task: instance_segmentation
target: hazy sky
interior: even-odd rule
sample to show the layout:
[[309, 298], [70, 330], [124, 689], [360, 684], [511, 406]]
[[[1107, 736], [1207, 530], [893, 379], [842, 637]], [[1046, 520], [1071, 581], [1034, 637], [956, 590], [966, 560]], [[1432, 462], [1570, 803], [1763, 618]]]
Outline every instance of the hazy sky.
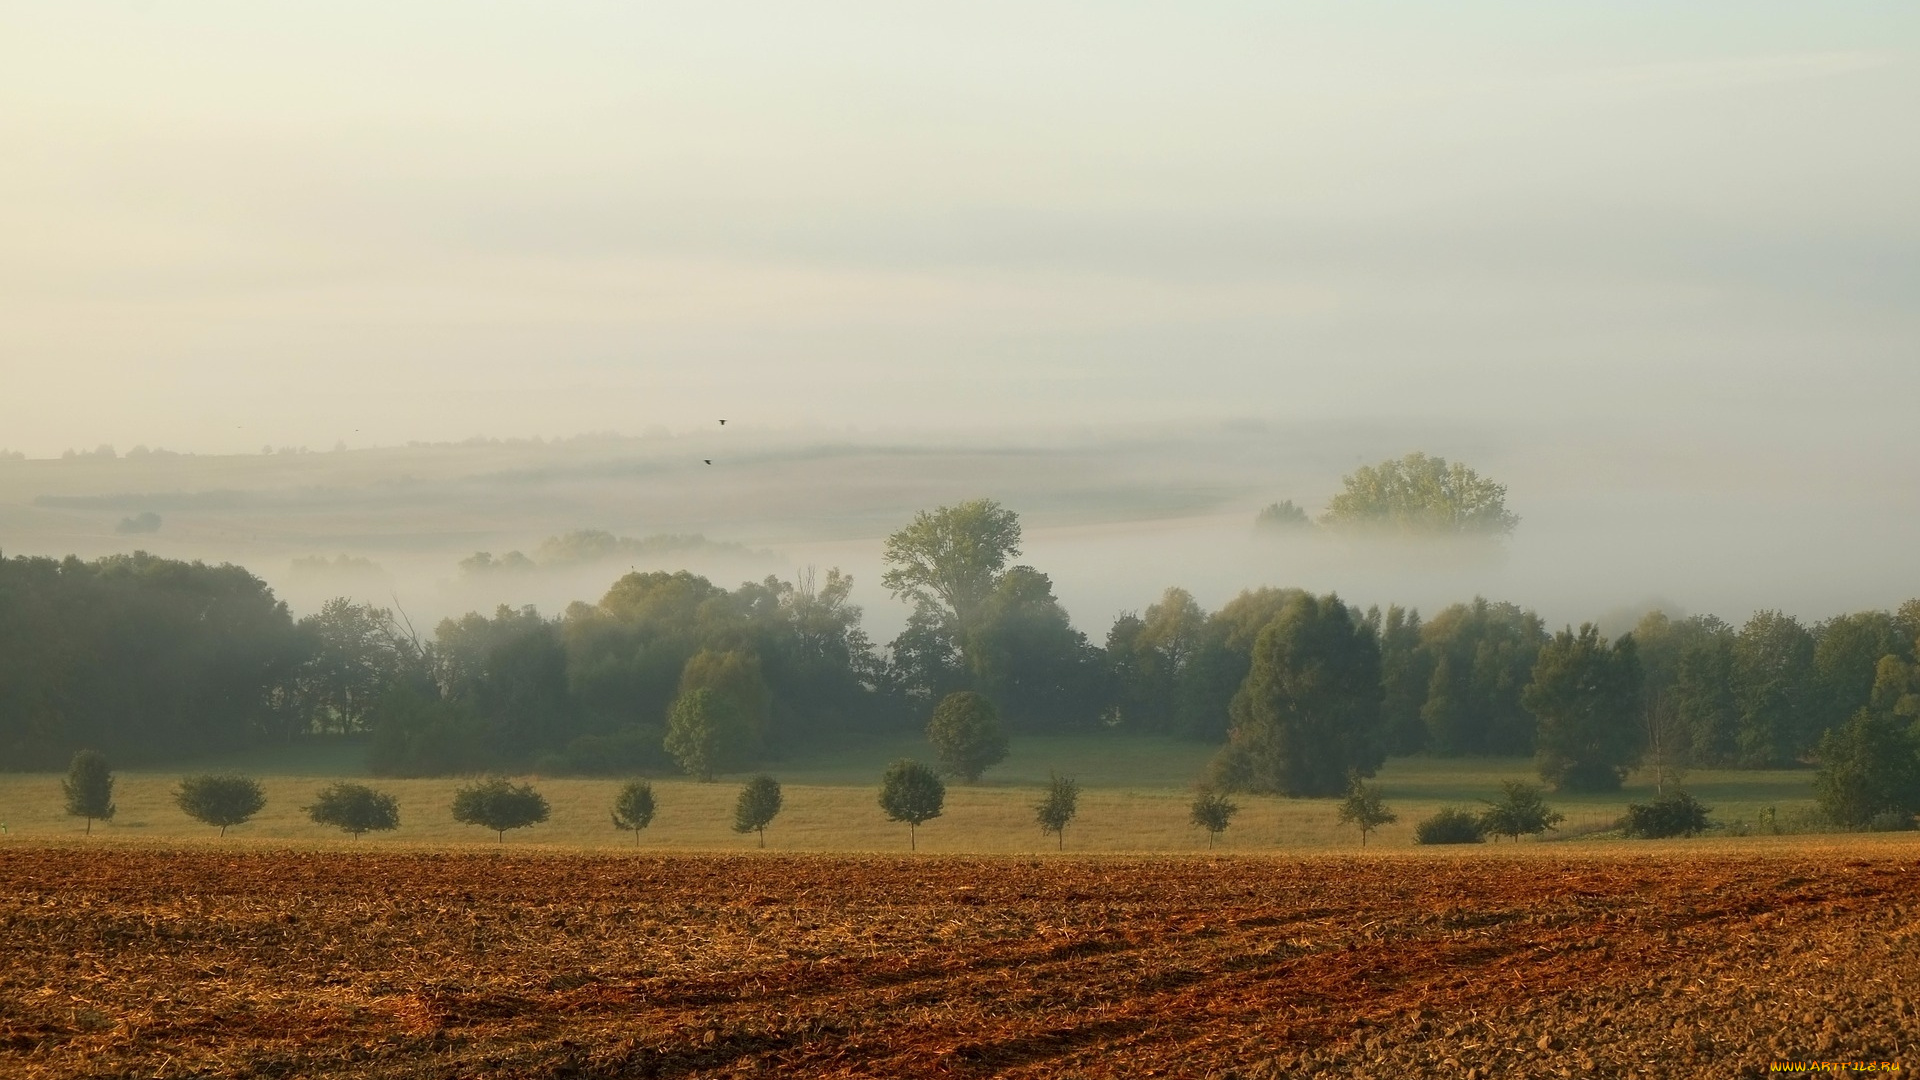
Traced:
[[1865, 430], [1911, 429], [1920, 396], [1920, 5], [1778, 3], [962, 3], [24, 3], [0, 0], [0, 445], [43, 455], [106, 441], [208, 451], [689, 426], [722, 415], [761, 425], [949, 426], [1245, 416], [1504, 418], [1827, 445]]

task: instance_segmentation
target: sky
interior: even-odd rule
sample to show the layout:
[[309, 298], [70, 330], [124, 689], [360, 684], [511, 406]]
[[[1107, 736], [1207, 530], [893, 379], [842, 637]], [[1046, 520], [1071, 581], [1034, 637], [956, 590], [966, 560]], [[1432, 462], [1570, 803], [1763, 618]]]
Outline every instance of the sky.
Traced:
[[1909, 3], [1085, 3], [1033, 0], [1016, 3], [28, 3], [0, 0], [0, 447], [43, 457], [104, 443], [201, 451], [692, 428], [720, 415], [763, 428], [964, 429], [977, 425], [1053, 427], [1234, 418], [1442, 422], [1620, 440], [1783, 447], [1816, 478], [1861, 468], [1910, 469], [1920, 343], [1920, 9]]

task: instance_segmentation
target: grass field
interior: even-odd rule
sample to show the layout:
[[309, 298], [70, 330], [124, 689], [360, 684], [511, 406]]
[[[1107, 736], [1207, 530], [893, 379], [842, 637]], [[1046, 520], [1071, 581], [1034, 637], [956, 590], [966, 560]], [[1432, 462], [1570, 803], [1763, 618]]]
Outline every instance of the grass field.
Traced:
[[[1011, 757], [977, 785], [949, 784], [946, 812], [919, 830], [919, 849], [936, 853], [1019, 853], [1052, 849], [1033, 821], [1032, 805], [1052, 771], [1075, 777], [1082, 785], [1079, 816], [1066, 832], [1066, 847], [1077, 852], [1205, 851], [1207, 838], [1186, 821], [1193, 780], [1202, 773], [1212, 748], [1187, 742], [1138, 738], [1060, 737], [1018, 739]], [[214, 842], [215, 831], [185, 817], [171, 802], [171, 788], [186, 772], [232, 770], [260, 777], [269, 799], [258, 818], [230, 830], [223, 843], [377, 848], [496, 844], [493, 835], [453, 822], [448, 807], [462, 779], [368, 780], [398, 797], [402, 828], [353, 840], [310, 823], [300, 808], [331, 779], [367, 779], [357, 745], [338, 744], [256, 752], [165, 771], [119, 772], [114, 821], [94, 824], [94, 839], [103, 842]], [[905, 756], [933, 761], [932, 750], [915, 737], [825, 747], [768, 768], [783, 784], [786, 806], [765, 835], [769, 850], [882, 853], [906, 848], [907, 829], [885, 820], [876, 803], [878, 777], [888, 761]], [[1376, 779], [1398, 819], [1368, 844], [1409, 847], [1415, 822], [1447, 804], [1471, 806], [1496, 794], [1502, 779], [1536, 779], [1524, 760], [1400, 758], [1389, 761]], [[659, 813], [638, 844], [652, 850], [740, 850], [756, 843], [729, 830], [739, 776], [704, 785], [674, 776], [655, 776]], [[1358, 847], [1358, 833], [1337, 823], [1334, 801], [1239, 797], [1242, 810], [1220, 842], [1224, 852]], [[549, 822], [508, 835], [506, 846], [604, 849], [633, 845], [633, 838], [612, 828], [608, 813], [617, 780], [567, 777], [531, 778], [553, 806]], [[1723, 821], [1754, 820], [1765, 806], [1775, 806], [1783, 820], [1812, 806], [1809, 771], [1700, 771], [1683, 784]], [[74, 837], [85, 825], [63, 815], [58, 774], [0, 774], [0, 816], [12, 841]], [[1636, 775], [1622, 792], [1604, 796], [1554, 796], [1549, 800], [1567, 816], [1559, 835], [1574, 837], [1607, 827], [1630, 802], [1652, 799], [1652, 784]]]
[[360, 853], [31, 843], [0, 848], [0, 1075], [23, 1078], [148, 1076], [429, 1078], [854, 1077], [1282, 1080], [1293, 1077], [1760, 1077], [1777, 1061], [1875, 1061], [1920, 1066], [1920, 868], [1911, 836], [1782, 837], [1735, 853], [1688, 845], [1511, 845], [1494, 849], [1184, 858], [645, 854], [365, 850]]

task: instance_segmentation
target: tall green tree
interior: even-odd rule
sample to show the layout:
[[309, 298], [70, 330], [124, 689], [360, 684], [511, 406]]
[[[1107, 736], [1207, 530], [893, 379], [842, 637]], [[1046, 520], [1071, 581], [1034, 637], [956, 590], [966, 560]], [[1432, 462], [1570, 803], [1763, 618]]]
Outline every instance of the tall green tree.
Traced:
[[105, 756], [96, 751], [83, 749], [74, 754], [62, 786], [66, 811], [69, 816], [79, 816], [86, 819], [86, 832], [90, 835], [92, 819], [111, 821], [116, 811], [112, 796], [115, 781]]
[[437, 676], [442, 696], [466, 710], [488, 763], [506, 767], [529, 762], [539, 749], [564, 743], [584, 732], [568, 678], [568, 658], [559, 623], [542, 617], [532, 605], [516, 608], [500, 604], [490, 620], [476, 613], [442, 621], [436, 629]]
[[[1381, 650], [1382, 723], [1390, 753], [1413, 754], [1427, 748], [1427, 732], [1421, 711], [1433, 682], [1434, 653], [1422, 647], [1422, 621], [1418, 611], [1392, 605], [1381, 618], [1378, 609], [1369, 609], [1368, 622], [1375, 627]], [[1442, 685], [1443, 694], [1451, 690], [1450, 680]]]
[[1020, 554], [1022, 536], [1018, 516], [990, 499], [977, 499], [954, 506], [919, 512], [909, 525], [886, 538], [884, 558], [889, 567], [882, 577], [882, 584], [900, 598], [945, 609], [963, 632], [970, 629], [1010, 560]]
[[700, 686], [677, 699], [670, 714], [664, 747], [684, 772], [703, 782], [711, 782], [719, 772], [741, 760], [747, 741], [746, 727], [733, 710], [731, 704], [710, 688]]
[[1182, 733], [1180, 710], [1181, 687], [1201, 646], [1207, 620], [1205, 613], [1187, 590], [1171, 586], [1143, 615], [1122, 615], [1109, 632], [1106, 650], [1122, 725], [1128, 731], [1159, 734]]
[[425, 658], [412, 638], [402, 631], [389, 610], [339, 597], [326, 602], [319, 613], [300, 619], [295, 628], [305, 644], [305, 655], [296, 677], [295, 692], [309, 732], [346, 734], [367, 731], [376, 704], [408, 669], [420, 665]]
[[737, 741], [727, 748], [727, 754], [736, 759], [752, 758], [765, 746], [770, 716], [770, 696], [758, 657], [747, 651], [703, 649], [688, 660], [681, 679], [680, 697], [704, 688], [712, 694], [717, 703], [737, 727], [733, 736]]
[[1320, 521], [1325, 526], [1376, 528], [1419, 534], [1511, 534], [1519, 520], [1505, 505], [1506, 488], [1461, 463], [1449, 463], [1446, 459], [1417, 452], [1359, 469], [1343, 478], [1343, 489], [1330, 502]]
[[1201, 624], [1176, 684], [1176, 733], [1188, 738], [1214, 743], [1225, 739], [1232, 721], [1231, 705], [1252, 667], [1254, 646], [1261, 632], [1296, 598], [1307, 594], [1297, 589], [1264, 587], [1241, 592]]
[[1837, 824], [1857, 828], [1867, 825], [1881, 814], [1893, 813], [1908, 818], [1920, 811], [1920, 741], [1913, 728], [1889, 714], [1862, 708], [1847, 723], [1825, 733], [1818, 747], [1819, 768], [1814, 781], [1815, 796], [1823, 812]]
[[1623, 635], [1610, 647], [1591, 622], [1576, 632], [1565, 628], [1541, 649], [1523, 699], [1539, 720], [1536, 762], [1541, 777], [1564, 791], [1616, 791], [1641, 752], [1639, 719], [1642, 675], [1632, 634]]
[[1065, 731], [1090, 729], [1096, 724], [1106, 699], [1102, 656], [1072, 624], [1066, 611], [1053, 594], [1050, 578], [1032, 568], [1021, 566], [1006, 570], [980, 608], [975, 625], [966, 633], [964, 650], [973, 688], [993, 699], [1011, 728], [1022, 731]]
[[943, 771], [968, 783], [977, 782], [986, 769], [1004, 760], [1009, 752], [1009, 742], [994, 706], [986, 697], [971, 691], [961, 691], [948, 696], [936, 707], [926, 729], [926, 736], [936, 751]]
[[1902, 632], [1891, 614], [1883, 611], [1867, 611], [1833, 617], [1817, 625], [1812, 632], [1815, 642], [1812, 661], [1813, 716], [1809, 719], [1821, 731], [1840, 726], [1869, 704], [1881, 660], [1890, 656], [1902, 663], [1912, 663], [1914, 642]]
[[1821, 713], [1814, 701], [1814, 637], [1793, 617], [1774, 610], [1759, 611], [1740, 629], [1733, 646], [1733, 669], [1736, 698], [1740, 712], [1737, 740], [1740, 763], [1749, 767], [1787, 767], [1796, 764], [1817, 742]]
[[1343, 793], [1351, 774], [1371, 775], [1385, 757], [1380, 720], [1379, 645], [1366, 625], [1334, 595], [1319, 597], [1303, 594], [1293, 597], [1255, 641], [1251, 670], [1230, 708], [1233, 721], [1228, 744], [1214, 760], [1215, 780], [1224, 788], [1298, 796], [1328, 796]]
[[1420, 712], [1427, 750], [1440, 756], [1526, 756], [1534, 751], [1536, 720], [1521, 698], [1547, 634], [1538, 615], [1515, 605], [1477, 597], [1469, 604], [1450, 605], [1423, 624], [1419, 631], [1429, 679]]
[[1684, 730], [1692, 764], [1723, 767], [1739, 764], [1741, 710], [1736, 689], [1735, 658], [1736, 632], [1727, 624], [1714, 616], [1695, 616], [1685, 621], [1686, 626], [1669, 687], [1678, 719]]

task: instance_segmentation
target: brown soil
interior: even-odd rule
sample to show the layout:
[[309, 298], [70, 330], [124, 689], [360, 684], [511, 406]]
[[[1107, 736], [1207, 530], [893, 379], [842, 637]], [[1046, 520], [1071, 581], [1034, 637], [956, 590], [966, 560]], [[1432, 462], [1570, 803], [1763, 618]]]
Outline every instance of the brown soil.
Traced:
[[32, 848], [0, 851], [0, 1073], [9, 1076], [227, 1076], [806, 1077], [1759, 1076], [1777, 1059], [1877, 1059], [1920, 1067], [1920, 865], [1915, 852], [1630, 858], [1052, 859], [226, 853]]

